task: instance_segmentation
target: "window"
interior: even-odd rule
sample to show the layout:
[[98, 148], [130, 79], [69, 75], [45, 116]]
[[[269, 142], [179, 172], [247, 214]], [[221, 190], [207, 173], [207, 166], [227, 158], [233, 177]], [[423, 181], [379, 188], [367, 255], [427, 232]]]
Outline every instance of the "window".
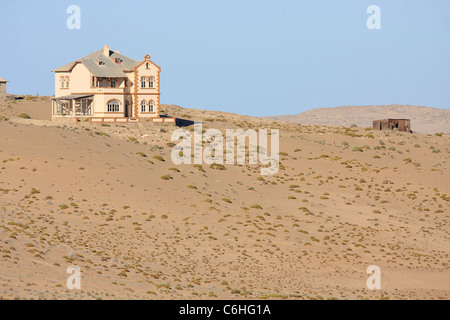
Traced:
[[127, 79], [125, 79], [124, 82], [124, 86], [127, 87], [128, 86]]
[[149, 77], [149, 88], [153, 88], [154, 86], [154, 77]]
[[115, 62], [118, 63], [122, 62], [121, 61], [121, 59], [119, 58], [115, 58]]
[[97, 77], [96, 83], [96, 87], [100, 87], [100, 81]]
[[146, 112], [146, 104], [145, 100], [141, 102], [141, 112]]
[[116, 80], [115, 79], [111, 79], [111, 86], [112, 88], [116, 87]]
[[141, 87], [144, 88], [146, 87], [146, 79], [147, 78], [143, 77], [141, 79]]
[[149, 63], [147, 61], [146, 65], [146, 69], [149, 69]]
[[64, 77], [60, 77], [61, 88], [65, 88], [65, 84]]
[[69, 84], [70, 78], [68, 77], [66, 77], [66, 88], [69, 88]]
[[115, 100], [112, 100], [108, 102], [107, 109], [108, 112], [119, 112], [119, 101]]
[[154, 103], [151, 99], [151, 101], [149, 101], [149, 112], [154, 112]]

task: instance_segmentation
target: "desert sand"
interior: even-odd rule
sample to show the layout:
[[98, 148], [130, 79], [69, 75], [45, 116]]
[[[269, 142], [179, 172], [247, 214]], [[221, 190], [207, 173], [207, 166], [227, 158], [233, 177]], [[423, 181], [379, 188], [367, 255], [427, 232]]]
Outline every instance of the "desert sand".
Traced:
[[[280, 169], [275, 176], [260, 176], [259, 165], [225, 165], [216, 169], [209, 166], [173, 165], [170, 156], [172, 148], [171, 133], [176, 126], [146, 123], [134, 124], [90, 124], [86, 122], [61, 124], [50, 121], [49, 97], [28, 97], [22, 101], [0, 100], [0, 298], [5, 299], [450, 299], [449, 241], [450, 189], [449, 178], [450, 134], [429, 134], [374, 131], [369, 128], [357, 128], [310, 125], [167, 105], [162, 105], [163, 112], [171, 116], [203, 122], [203, 128], [280, 129]], [[82, 274], [81, 290], [66, 288], [67, 268], [70, 264], [79, 266]], [[368, 290], [366, 268], [375, 264], [381, 268], [381, 290]], [[17, 116], [22, 113], [28, 114], [31, 120]]]

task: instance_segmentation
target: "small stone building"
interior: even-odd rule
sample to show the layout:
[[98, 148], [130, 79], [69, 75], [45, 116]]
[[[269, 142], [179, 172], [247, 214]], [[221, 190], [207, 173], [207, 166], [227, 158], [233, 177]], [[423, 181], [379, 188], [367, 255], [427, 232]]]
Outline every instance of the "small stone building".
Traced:
[[8, 81], [0, 77], [0, 97], [5, 97], [6, 95], [6, 84]]
[[406, 132], [411, 132], [411, 123], [410, 119], [384, 119], [380, 120], [374, 120], [373, 123], [373, 129], [376, 130], [394, 130]]

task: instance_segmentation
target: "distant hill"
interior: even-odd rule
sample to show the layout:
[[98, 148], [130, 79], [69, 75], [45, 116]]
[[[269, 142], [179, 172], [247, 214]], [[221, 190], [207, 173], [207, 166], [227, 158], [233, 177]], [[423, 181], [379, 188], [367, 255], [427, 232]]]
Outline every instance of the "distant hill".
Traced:
[[360, 127], [371, 127], [373, 120], [388, 118], [404, 118], [411, 119], [411, 124], [413, 132], [427, 133], [446, 132], [450, 132], [450, 109], [439, 109], [430, 107], [403, 105], [389, 105], [387, 106], [344, 106], [332, 108], [318, 108], [294, 115], [286, 115], [272, 116], [266, 117], [271, 119], [297, 122], [303, 124], [311, 124], [335, 126], [350, 126], [354, 124]]

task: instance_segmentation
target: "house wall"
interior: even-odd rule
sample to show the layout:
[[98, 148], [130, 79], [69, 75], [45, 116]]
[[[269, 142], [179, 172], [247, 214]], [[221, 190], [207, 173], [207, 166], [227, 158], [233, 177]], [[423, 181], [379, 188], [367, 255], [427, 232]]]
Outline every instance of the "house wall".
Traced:
[[[124, 117], [125, 107], [125, 98], [124, 94], [95, 94], [94, 97], [94, 117]], [[115, 100], [119, 101], [119, 112], [107, 112], [107, 105], [110, 100]]]
[[[91, 80], [91, 75], [88, 69], [82, 64], [78, 63], [72, 70], [71, 72], [55, 72], [55, 97], [58, 97], [78, 93], [87, 93], [91, 92], [90, 84]], [[66, 83], [64, 88], [61, 88], [61, 84], [60, 77], [66, 77], [69, 76], [69, 88], [66, 88]]]
[[410, 126], [410, 120], [406, 119], [385, 119], [387, 120], [373, 121], [373, 129], [378, 130], [396, 130], [400, 131], [409, 132], [411, 127]]
[[126, 72], [127, 78], [127, 86], [125, 89], [126, 94], [125, 98], [128, 103], [128, 109], [126, 113], [126, 117], [131, 117], [135, 116], [133, 112], [134, 112], [134, 105], [135, 102], [133, 96], [134, 98], [135, 74], [134, 72]]
[[[146, 56], [144, 61], [140, 65], [135, 68], [135, 97], [134, 102], [137, 108], [137, 115], [140, 117], [159, 117], [160, 109], [160, 67], [150, 61], [150, 57]], [[148, 109], [148, 103], [151, 99], [154, 103], [154, 112], [141, 112], [141, 104], [144, 99]], [[149, 89], [148, 85], [148, 77], [154, 77], [154, 87]], [[147, 79], [145, 88], [141, 88], [141, 78], [144, 77]], [[148, 68], [146, 67], [148, 62]]]
[[397, 129], [400, 131], [409, 132], [410, 130], [410, 120], [404, 119], [389, 119], [389, 123], [392, 127], [393, 129]]
[[0, 97], [5, 97], [6, 95], [6, 87], [7, 83], [5, 82], [0, 82]]

